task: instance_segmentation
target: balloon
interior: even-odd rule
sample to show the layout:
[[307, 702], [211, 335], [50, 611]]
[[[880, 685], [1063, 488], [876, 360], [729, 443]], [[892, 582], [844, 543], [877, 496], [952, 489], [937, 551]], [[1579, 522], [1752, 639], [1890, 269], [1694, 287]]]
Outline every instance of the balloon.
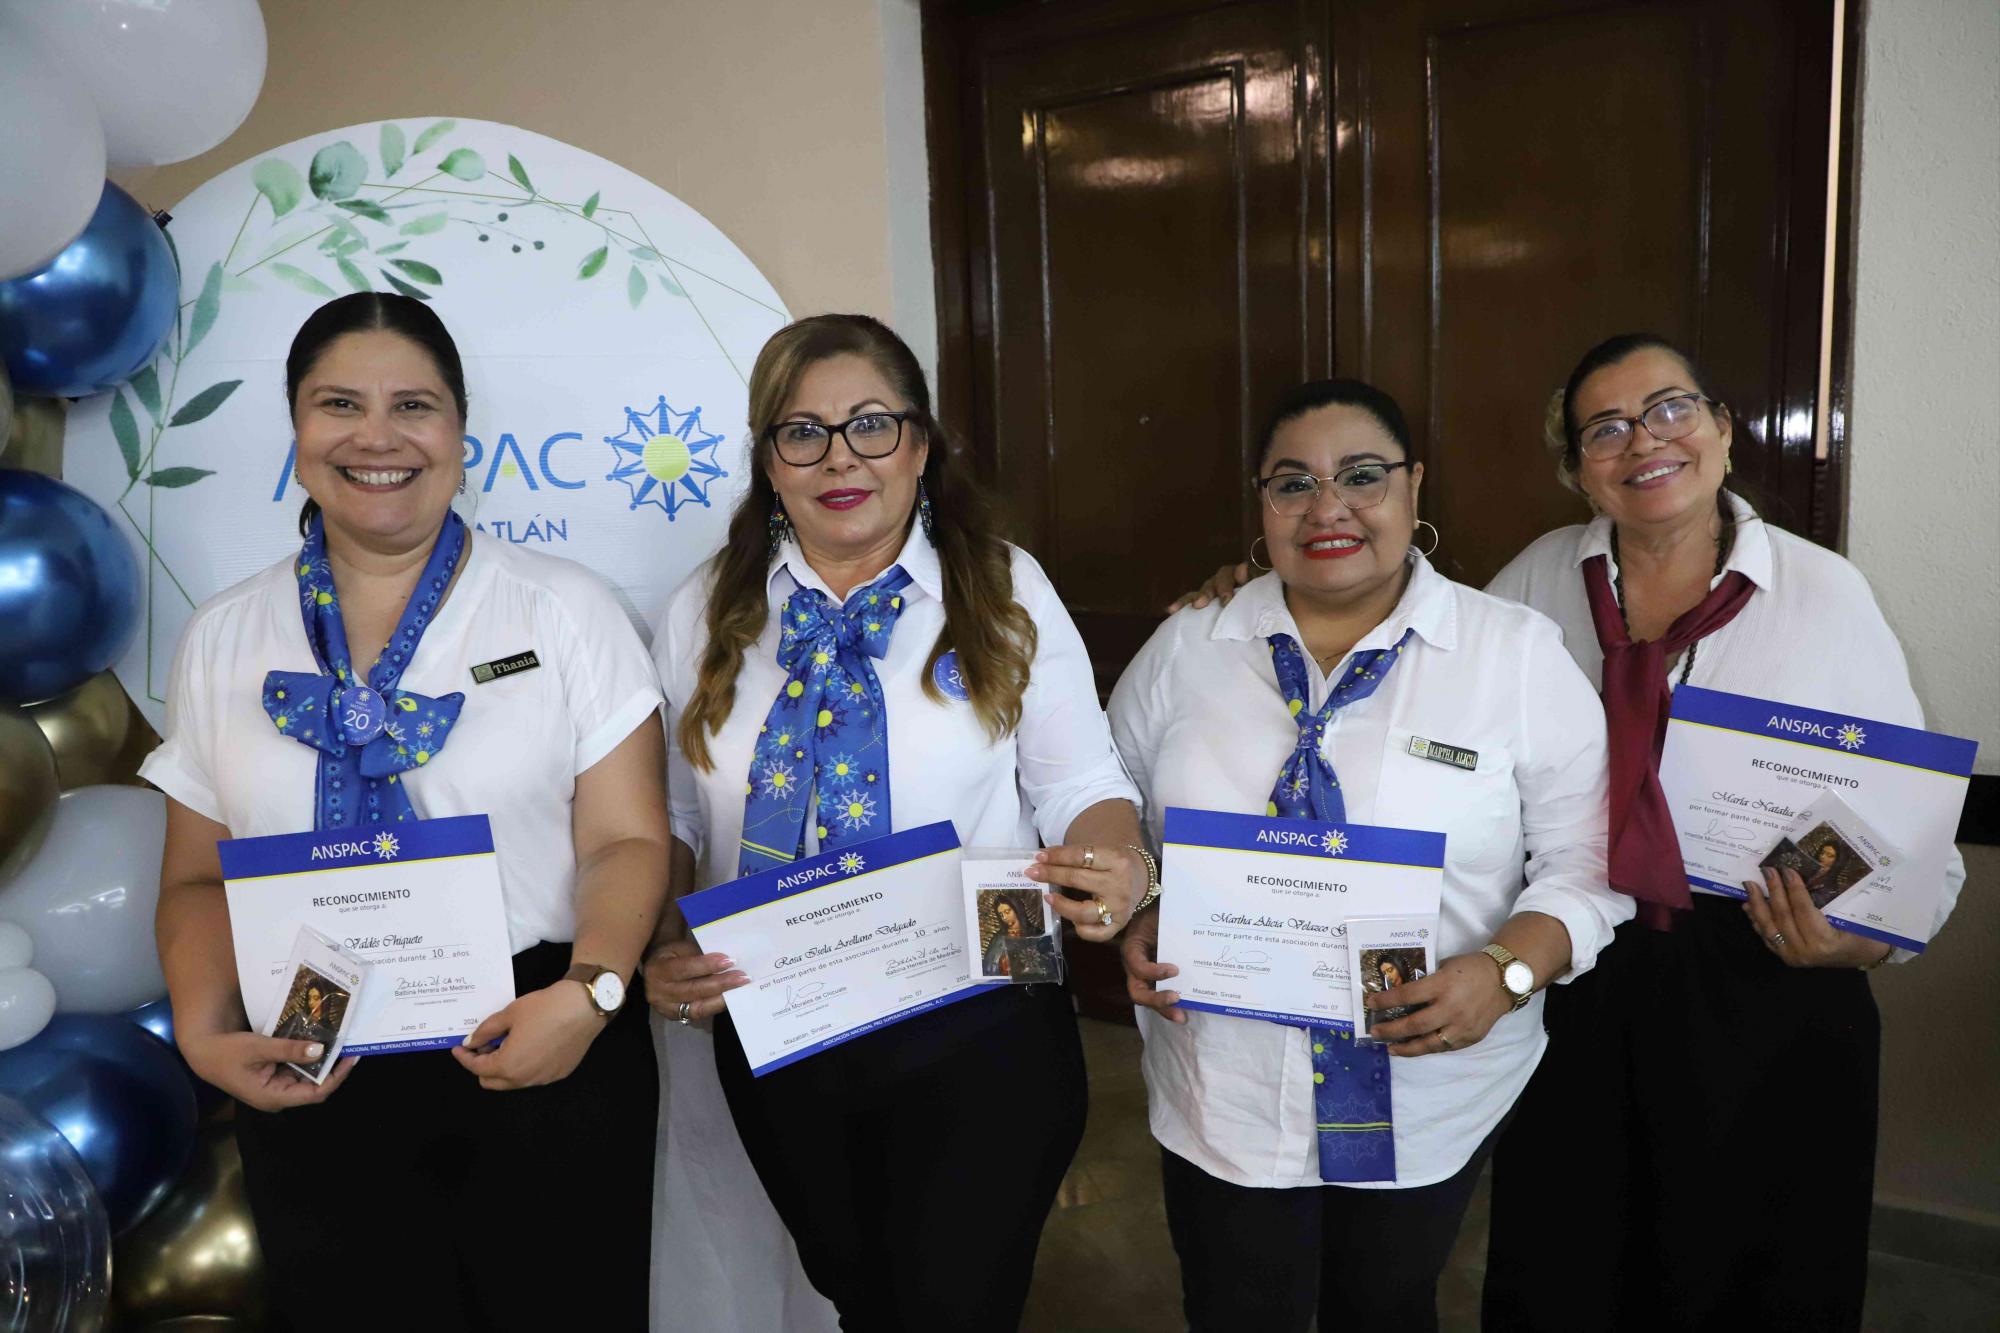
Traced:
[[187, 1159], [197, 1123], [193, 1089], [175, 1054], [154, 1036], [120, 1016], [57, 1015], [40, 1035], [22, 1046], [0, 1053], [0, 1093], [14, 1098], [55, 1127], [78, 1152], [116, 1235], [143, 1218], [165, 1195]]
[[0, 1052], [23, 1044], [43, 1031], [55, 1012], [56, 998], [53, 986], [43, 974], [31, 967], [21, 966], [0, 969]]
[[46, 738], [54, 754], [60, 784], [67, 789], [113, 782], [114, 770], [129, 729], [131, 706], [114, 673], [104, 670], [65, 695], [31, 707], [27, 710]]
[[93, 1333], [104, 1326], [110, 1294], [111, 1239], [106, 1214], [81, 1161], [70, 1144], [45, 1121], [12, 1098], [0, 1097], [0, 1275], [0, 1327], [44, 1333]]
[[33, 41], [27, 40], [16, 15], [0, 12], [0, 88], [5, 90], [7, 128], [0, 136], [0, 239], [0, 281], [36, 271], [49, 263], [80, 235], [98, 207], [106, 170], [105, 139], [90, 93]]
[[33, 940], [25, 930], [12, 922], [0, 922], [0, 969], [27, 967], [32, 964]]
[[[158, 358], [175, 321], [181, 287], [173, 253], [160, 227], [134, 199], [116, 186], [105, 181], [97, 207], [80, 235], [44, 266], [0, 284], [0, 351], [17, 392], [77, 398], [115, 387]], [[16, 130], [0, 140], [33, 136]]]
[[0, 888], [0, 918], [23, 926], [34, 939], [34, 966], [55, 984], [59, 1011], [66, 1014], [122, 1014], [167, 993], [153, 931], [165, 827], [165, 800], [157, 791], [137, 787], [97, 785], [63, 794], [40, 849], [12, 880]]
[[4, 364], [0, 364], [0, 445], [4, 445], [11, 433], [13, 414], [13, 398], [10, 379], [5, 370]]
[[118, 661], [137, 629], [141, 602], [140, 568], [131, 544], [107, 512], [74, 488], [36, 473], [0, 469], [0, 626], [0, 701], [32, 703], [62, 695]]
[[54, 756], [41, 732], [23, 710], [0, 703], [0, 884], [27, 860], [41, 840], [59, 790]]
[[[29, 470], [60, 479], [62, 470], [62, 450], [66, 412], [63, 400], [47, 398], [16, 398], [11, 433], [0, 437], [0, 467]], [[4, 365], [0, 365], [0, 373], [4, 373]]]
[[232, 1125], [221, 1123], [200, 1132], [187, 1168], [164, 1200], [147, 1219], [120, 1238], [115, 1251], [117, 1286], [114, 1295], [123, 1327], [204, 1312], [227, 1312], [254, 1328], [262, 1325], [264, 1312], [263, 1261], [249, 1207]]
[[171, 1000], [165, 997], [127, 1011], [126, 1017], [147, 1030], [170, 1046], [174, 1046]]
[[0, 0], [0, 11], [37, 38], [43, 50], [61, 58], [94, 100], [112, 166], [160, 165], [185, 160], [218, 145], [240, 125], [255, 103], [266, 71], [267, 35], [256, 0], [30, 0]]

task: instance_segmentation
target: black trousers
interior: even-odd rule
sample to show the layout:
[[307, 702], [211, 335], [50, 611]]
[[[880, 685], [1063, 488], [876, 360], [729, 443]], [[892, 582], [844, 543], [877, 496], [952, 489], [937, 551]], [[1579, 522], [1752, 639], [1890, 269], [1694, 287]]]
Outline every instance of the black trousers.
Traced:
[[1549, 1048], [1496, 1151], [1483, 1327], [1495, 1331], [1778, 1329], [1832, 1333], [1861, 1327], [1877, 1123], [1879, 1019], [1865, 974], [1852, 969], [1788, 969], [1762, 946], [1737, 902], [1700, 895], [1670, 934], [1627, 923], [1590, 974], [1549, 991]]
[[[277, 1325], [299, 1332], [418, 1327], [434, 1332], [576, 1328], [642, 1332], [647, 1323], [652, 1175], [659, 1084], [643, 994], [635, 983], [631, 997], [568, 1079], [546, 1087], [489, 1093], [444, 1050], [363, 1057], [342, 1087], [324, 1103], [273, 1114], [236, 1106], [236, 1133]], [[568, 968], [570, 944], [542, 943], [514, 957], [516, 987], [523, 994], [552, 983]]]
[[1437, 1330], [1436, 1287], [1494, 1136], [1489, 1136], [1460, 1171], [1442, 1182], [1405, 1189], [1360, 1189], [1333, 1185], [1291, 1188], [1249, 1187], [1226, 1183], [1163, 1147], [1163, 1181], [1170, 1234], [1181, 1265], [1184, 1313], [1192, 1333], [1304, 1333], [1316, 1316], [1322, 1333], [1348, 1329], [1380, 1329], [1414, 1333]]
[[863, 1333], [975, 1333], [1017, 1329], [1026, 1300], [1040, 1233], [1082, 1133], [1087, 1099], [1082, 1053], [1067, 992], [1055, 985], [1007, 986], [924, 1015], [754, 1079], [727, 1016], [717, 1019], [716, 1057], [720, 1080], [748, 1156], [793, 1237], [807, 1278], [837, 1307], [843, 1329]]

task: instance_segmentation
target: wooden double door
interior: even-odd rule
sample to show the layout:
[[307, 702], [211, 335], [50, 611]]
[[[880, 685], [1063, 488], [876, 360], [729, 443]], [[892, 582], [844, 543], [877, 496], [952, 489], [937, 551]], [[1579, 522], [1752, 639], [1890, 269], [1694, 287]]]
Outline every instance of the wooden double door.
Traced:
[[1559, 486], [1541, 436], [1547, 400], [1583, 349], [1615, 331], [1650, 329], [1691, 348], [1760, 443], [1737, 448], [1736, 463], [1788, 526], [1837, 542], [1838, 453], [1816, 461], [1833, 21], [1831, 0], [1691, 0], [1612, 4], [1554, 0], [1079, 0], [1058, 4], [929, 4], [924, 16], [941, 330], [940, 398], [1076, 617], [1107, 689], [1175, 593], [1247, 549], [1259, 526], [1247, 482], [1258, 421], [1285, 387], [1334, 373], [1370, 379], [1401, 401], [1428, 464], [1423, 510], [1442, 533], [1436, 560], [1451, 576], [1479, 585], [1540, 532], [1583, 516], [1581, 502]]

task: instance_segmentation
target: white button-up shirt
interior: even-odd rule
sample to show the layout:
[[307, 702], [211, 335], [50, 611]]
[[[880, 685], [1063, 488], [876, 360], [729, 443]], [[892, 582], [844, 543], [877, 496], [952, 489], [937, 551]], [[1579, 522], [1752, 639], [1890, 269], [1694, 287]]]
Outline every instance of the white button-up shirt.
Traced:
[[[1688, 682], [1696, 686], [1920, 728], [1925, 725], [1899, 642], [1883, 617], [1863, 574], [1845, 558], [1794, 534], [1768, 525], [1738, 496], [1728, 495], [1736, 521], [1734, 541], [1723, 572], [1739, 571], [1756, 586], [1748, 603], [1725, 625], [1697, 643]], [[1531, 544], [1492, 579], [1487, 591], [1531, 606], [1560, 624], [1569, 651], [1593, 685], [1600, 685], [1603, 661], [1580, 566], [1593, 556], [1604, 555], [1612, 576], [1611, 521], [1602, 515], [1588, 524], [1557, 529]], [[1965, 878], [1963, 858], [1954, 847], [1947, 860], [1947, 882], [1936, 913], [1934, 935], [1952, 910]], [[1670, 687], [1679, 687], [1678, 661], [1668, 671]], [[1898, 948], [1891, 957], [1900, 962], [1916, 955]]]
[[[1349, 821], [1439, 831], [1446, 835], [1438, 958], [1476, 951], [1516, 912], [1535, 911], [1560, 919], [1570, 935], [1573, 977], [1587, 969], [1635, 904], [1606, 888], [1607, 758], [1602, 707], [1546, 617], [1449, 581], [1413, 552], [1411, 580], [1393, 613], [1353, 647], [1355, 652], [1391, 647], [1411, 628], [1416, 632], [1376, 692], [1335, 712], [1322, 750], [1337, 771]], [[1111, 720], [1120, 750], [1143, 792], [1156, 841], [1166, 805], [1260, 814], [1299, 735], [1278, 686], [1266, 636], [1282, 631], [1304, 644], [1276, 575], [1248, 583], [1228, 605], [1181, 611], [1159, 629], [1125, 672], [1112, 697]], [[1140, 1010], [1152, 1132], [1165, 1147], [1218, 1178], [1248, 1187], [1320, 1185], [1308, 1033], [1299, 1027], [1195, 1011], [1180, 1026]], [[1540, 993], [1471, 1048], [1391, 1061], [1397, 1188], [1435, 1183], [1458, 1171], [1519, 1096], [1546, 1046]], [[1410, 755], [1413, 736], [1478, 752], [1471, 772]], [[1346, 664], [1324, 675], [1312, 667], [1310, 708], [1317, 710]]]
[[[895, 560], [913, 579], [885, 657], [874, 662], [887, 704], [891, 831], [952, 820], [962, 845], [1023, 848], [1063, 842], [1070, 822], [1093, 804], [1108, 799], [1139, 800], [1112, 746], [1084, 643], [1037, 562], [1017, 548], [1012, 553], [1013, 596], [1038, 627], [1037, 647], [1018, 729], [997, 740], [988, 735], [969, 703], [947, 695], [933, 700], [921, 688], [930, 653], [945, 622], [941, 565], [936, 550], [917, 527]], [[780, 628], [777, 613], [797, 587], [816, 588], [840, 604], [792, 541], [773, 559], [767, 586], [768, 615], [762, 636], [746, 652], [731, 713], [709, 743], [712, 765], [705, 773], [690, 766], [676, 741], [680, 714], [693, 692], [707, 641], [705, 607], [715, 561], [703, 565], [670, 597], [657, 629], [653, 651], [668, 696], [673, 832], [696, 852], [701, 888], [737, 878], [747, 778], [760, 726], [788, 676], [777, 660]], [[816, 829], [807, 821], [807, 852], [817, 850]]]

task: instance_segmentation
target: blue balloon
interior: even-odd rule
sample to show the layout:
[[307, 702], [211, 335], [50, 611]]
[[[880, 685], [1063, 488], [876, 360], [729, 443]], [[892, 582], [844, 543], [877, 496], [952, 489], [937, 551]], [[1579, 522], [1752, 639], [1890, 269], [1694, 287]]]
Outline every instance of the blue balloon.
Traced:
[[172, 249], [154, 219], [126, 193], [107, 181], [94, 216], [79, 237], [43, 269], [0, 284], [0, 352], [17, 393], [77, 398], [114, 388], [157, 359], [175, 322], [181, 284]]
[[33, 1040], [0, 1054], [0, 1094], [10, 1096], [54, 1127], [74, 1148], [105, 1206], [114, 1234], [143, 1218], [164, 1196], [186, 1162], [195, 1136], [197, 1113], [193, 1088], [174, 1050], [122, 1015], [59, 1015]]
[[73, 487], [34, 472], [0, 469], [0, 627], [0, 701], [27, 704], [63, 694], [118, 661], [138, 628], [141, 599], [140, 568], [130, 543], [105, 510]]
[[43, 1120], [12, 1099], [0, 1095], [0, 1274], [0, 1328], [101, 1329], [110, 1298], [112, 1247], [107, 1214], [72, 1146]]
[[195, 1094], [199, 1116], [205, 1123], [217, 1108], [229, 1100], [228, 1095], [197, 1076], [180, 1055], [174, 1038], [171, 998], [164, 998], [125, 1012], [124, 1017], [144, 1028], [172, 1048], [185, 1069]]

